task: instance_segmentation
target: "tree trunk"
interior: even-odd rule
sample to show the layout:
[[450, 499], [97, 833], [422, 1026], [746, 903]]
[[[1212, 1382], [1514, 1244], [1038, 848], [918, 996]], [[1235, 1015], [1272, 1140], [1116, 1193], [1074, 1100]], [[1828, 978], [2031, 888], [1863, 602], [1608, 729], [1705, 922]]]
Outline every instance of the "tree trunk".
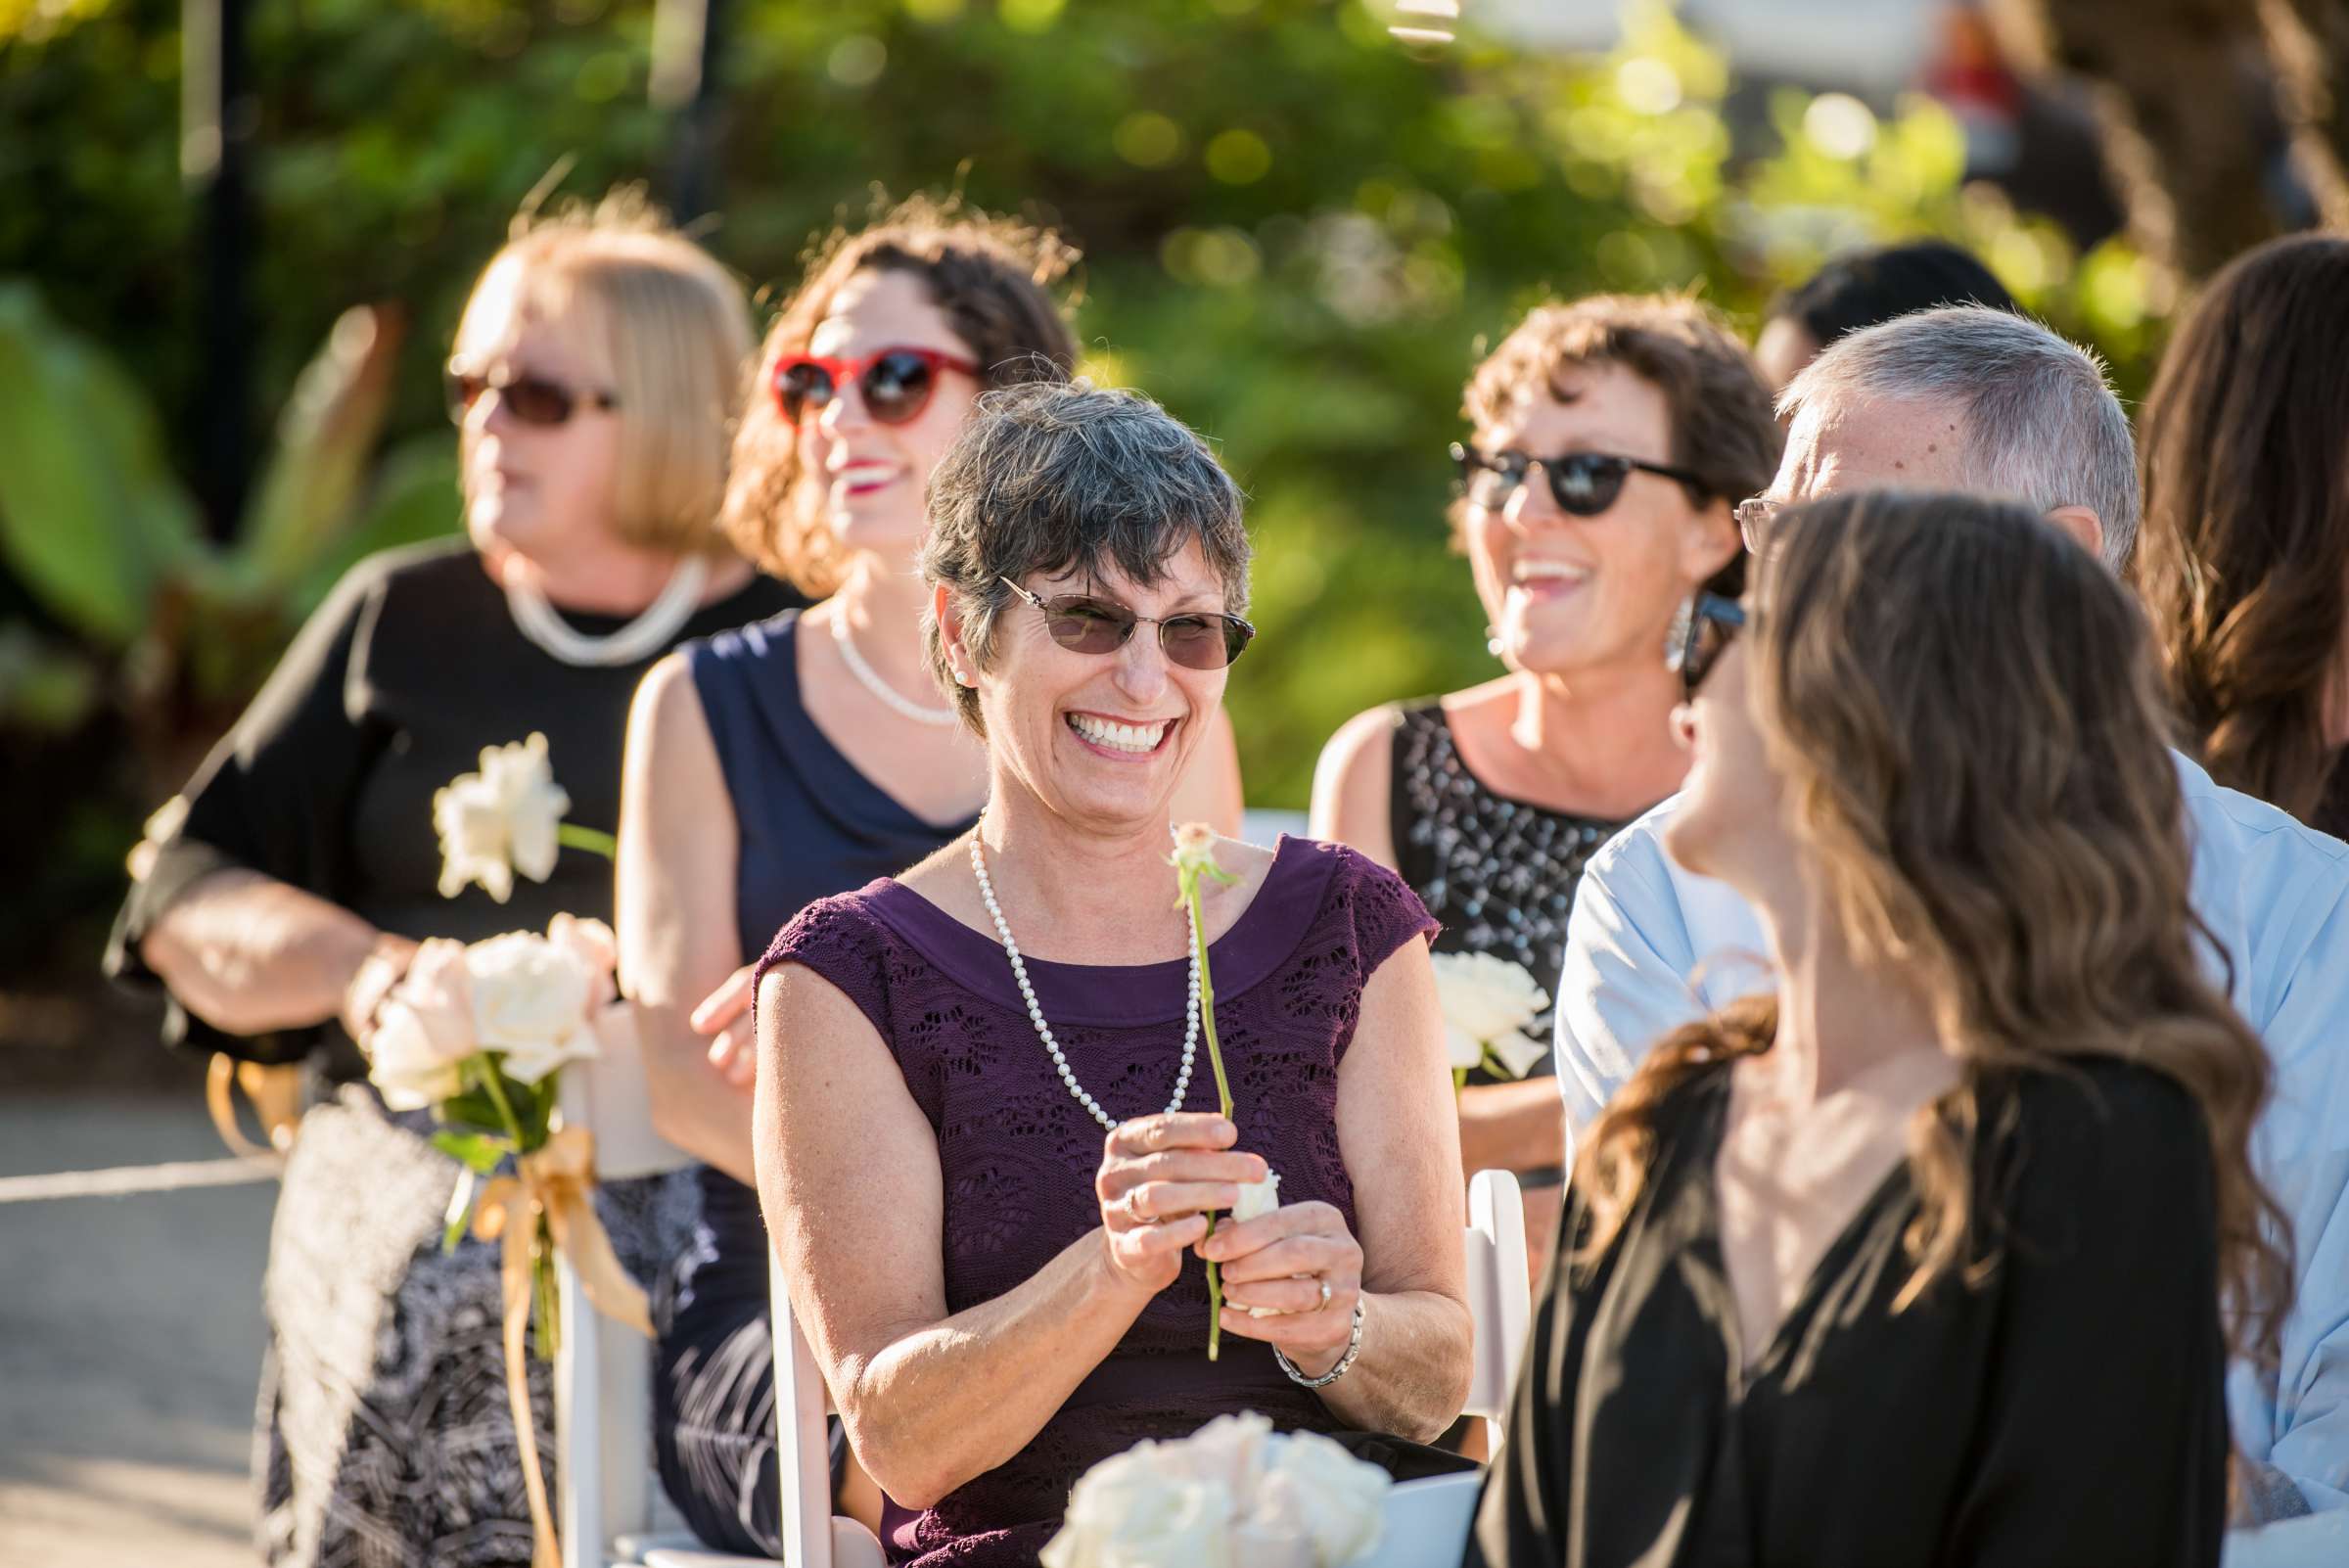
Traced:
[[[2003, 45], [2014, 61], [2071, 73], [2087, 84], [2105, 139], [2105, 158], [2140, 250], [2189, 281], [2205, 277], [2238, 253], [2279, 233], [2280, 224], [2263, 186], [2260, 129], [2266, 75], [2258, 15], [2241, 0], [1992, 0], [1991, 14]], [[2337, 0], [2294, 0], [2313, 9]]]
[[2283, 87], [2283, 109], [2292, 138], [2295, 165], [2326, 226], [2349, 229], [2349, 0], [2260, 0], [2259, 16], [2266, 34], [2269, 53]]

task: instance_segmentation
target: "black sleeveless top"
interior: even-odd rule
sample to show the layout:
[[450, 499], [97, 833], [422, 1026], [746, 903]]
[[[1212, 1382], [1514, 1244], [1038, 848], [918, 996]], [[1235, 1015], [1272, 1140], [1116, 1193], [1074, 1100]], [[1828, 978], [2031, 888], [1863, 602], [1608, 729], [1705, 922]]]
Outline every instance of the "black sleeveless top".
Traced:
[[[1401, 706], [1395, 714], [1389, 818], [1400, 873], [1443, 927], [1432, 947], [1439, 952], [1489, 953], [1520, 964], [1555, 1001], [1574, 893], [1589, 857], [1626, 824], [1617, 820], [1556, 811], [1496, 794], [1466, 768], [1439, 699]], [[1537, 1039], [1550, 1038], [1553, 1009], [1541, 1014], [1526, 1034]], [[1555, 1059], [1546, 1056], [1533, 1074], [1552, 1075]], [[1472, 1083], [1496, 1082], [1481, 1071], [1469, 1075]]]

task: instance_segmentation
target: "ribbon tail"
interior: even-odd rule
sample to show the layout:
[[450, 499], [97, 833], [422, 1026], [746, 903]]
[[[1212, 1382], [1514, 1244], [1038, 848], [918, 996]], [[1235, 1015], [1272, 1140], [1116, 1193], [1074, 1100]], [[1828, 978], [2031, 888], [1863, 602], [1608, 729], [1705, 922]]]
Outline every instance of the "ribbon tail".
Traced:
[[554, 1245], [570, 1262], [590, 1304], [605, 1316], [629, 1327], [650, 1340], [654, 1335], [647, 1295], [622, 1268], [606, 1231], [595, 1213], [587, 1189], [573, 1186], [559, 1192], [547, 1206], [547, 1215]]
[[531, 1256], [535, 1226], [527, 1202], [517, 1202], [506, 1216], [501, 1237], [501, 1285], [506, 1381], [532, 1525], [533, 1539], [532, 1568], [562, 1568], [562, 1557], [537, 1449], [529, 1386], [527, 1342], [532, 1294]]

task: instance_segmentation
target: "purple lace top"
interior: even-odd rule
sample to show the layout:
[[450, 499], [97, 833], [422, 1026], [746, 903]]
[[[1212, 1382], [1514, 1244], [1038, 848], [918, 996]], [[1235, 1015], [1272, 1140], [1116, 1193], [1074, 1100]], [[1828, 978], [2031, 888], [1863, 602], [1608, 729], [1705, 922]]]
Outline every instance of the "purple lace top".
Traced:
[[[888, 1043], [937, 1138], [944, 1187], [944, 1283], [948, 1312], [960, 1312], [1017, 1287], [1099, 1221], [1093, 1190], [1103, 1130], [1065, 1088], [1033, 1027], [997, 939], [963, 924], [893, 879], [809, 904], [777, 938], [759, 967], [802, 963], [852, 998]], [[1211, 950], [1220, 1039], [1244, 1148], [1262, 1154], [1281, 1176], [1282, 1201], [1326, 1200], [1354, 1221], [1353, 1182], [1342, 1160], [1335, 1119], [1337, 1069], [1351, 1043], [1364, 982], [1403, 944], [1437, 929], [1418, 899], [1397, 876], [1346, 848], [1285, 837], [1254, 900]], [[885, 1544], [893, 1562], [934, 1567], [1033, 1563], [1060, 1523], [1070, 1487], [1090, 1465], [1143, 1439], [1183, 1436], [1221, 1412], [1258, 1409], [1282, 1429], [1337, 1430], [1340, 1424], [1316, 1395], [1286, 1378], [1264, 1344], [1225, 1335], [1220, 1361], [1208, 1362], [1205, 1268], [1194, 1255], [1036, 1437], [1007, 1463], [963, 1485], [925, 1513], [889, 1506]], [[1183, 962], [1094, 968], [1025, 957], [1034, 990], [1075, 1075], [1111, 1116], [1137, 1117], [1164, 1109], [1178, 1067], [1187, 969]], [[1183, 1109], [1213, 1111], [1216, 1089], [1202, 1050]]]

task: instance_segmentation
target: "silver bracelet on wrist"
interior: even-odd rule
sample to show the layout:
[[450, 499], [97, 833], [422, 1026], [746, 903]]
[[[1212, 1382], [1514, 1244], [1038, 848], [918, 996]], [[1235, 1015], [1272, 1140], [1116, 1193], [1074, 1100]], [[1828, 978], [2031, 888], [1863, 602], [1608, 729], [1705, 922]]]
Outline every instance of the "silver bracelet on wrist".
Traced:
[[1275, 1346], [1274, 1353], [1279, 1365], [1290, 1379], [1307, 1388], [1319, 1389], [1332, 1384], [1347, 1372], [1358, 1358], [1361, 1346], [1365, 1314], [1365, 1303], [1359, 1295], [1352, 1314], [1350, 1338], [1345, 1353], [1329, 1371], [1317, 1377], [1308, 1377]]

